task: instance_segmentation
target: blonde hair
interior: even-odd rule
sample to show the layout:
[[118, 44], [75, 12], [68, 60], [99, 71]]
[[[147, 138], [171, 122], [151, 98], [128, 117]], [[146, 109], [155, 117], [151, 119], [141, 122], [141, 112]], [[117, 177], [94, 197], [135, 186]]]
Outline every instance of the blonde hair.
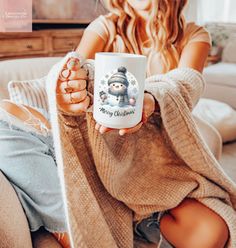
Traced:
[[[152, 4], [149, 16], [150, 16], [146, 28], [146, 32], [151, 43], [151, 48], [155, 51], [159, 52], [164, 66], [163, 70], [165, 72], [177, 67], [179, 60], [179, 55], [181, 52], [178, 44], [182, 39], [185, 25], [185, 21], [182, 12], [188, 0], [152, 0]], [[137, 31], [137, 17], [134, 10], [127, 0], [102, 0], [103, 4], [108, 11], [118, 16], [117, 27], [117, 35], [121, 37], [120, 41], [124, 42], [124, 45], [129, 53], [142, 54], [142, 49], [138, 40], [140, 35]], [[118, 42], [117, 38], [114, 42]]]

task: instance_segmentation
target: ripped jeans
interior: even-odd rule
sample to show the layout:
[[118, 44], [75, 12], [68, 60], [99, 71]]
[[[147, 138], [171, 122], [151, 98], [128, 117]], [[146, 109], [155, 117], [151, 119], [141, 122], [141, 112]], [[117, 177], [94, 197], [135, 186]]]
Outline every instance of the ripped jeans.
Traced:
[[153, 213], [150, 217], [146, 218], [141, 221], [135, 222], [133, 227], [134, 231], [134, 235], [139, 239], [158, 245], [155, 247], [160, 248], [170, 248], [174, 247], [162, 236], [160, 229], [160, 221], [162, 217], [167, 211], [160, 211], [162, 212], [157, 212]]
[[37, 130], [34, 126], [36, 123], [32, 116], [28, 120], [24, 122], [0, 108], [0, 169], [9, 181], [15, 190], [27, 217], [30, 229], [32, 232], [37, 230], [42, 226], [50, 232], [67, 232], [67, 229], [64, 204], [60, 182], [58, 174], [53, 144], [52, 133], [41, 123], [37, 123], [37, 125], [41, 126], [41, 131]]

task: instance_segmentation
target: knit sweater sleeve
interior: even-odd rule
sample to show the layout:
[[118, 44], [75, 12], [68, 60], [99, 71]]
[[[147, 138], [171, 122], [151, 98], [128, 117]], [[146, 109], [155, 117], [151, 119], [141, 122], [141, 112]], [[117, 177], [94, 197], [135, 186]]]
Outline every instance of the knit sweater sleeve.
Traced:
[[188, 165], [194, 170], [220, 185], [224, 185], [223, 188], [229, 192], [230, 198], [235, 209], [236, 207], [236, 185], [224, 172], [222, 168], [213, 155], [210, 150], [199, 131], [193, 118], [191, 111], [198, 101], [203, 92], [205, 83], [202, 74], [195, 70], [190, 68], [177, 68], [163, 75], [156, 75], [146, 79], [145, 86], [145, 90], [151, 93], [159, 103], [162, 123], [163, 128], [170, 144], [177, 155]]
[[154, 75], [146, 79], [145, 86], [145, 91], [149, 92], [154, 96], [157, 101], [159, 97], [164, 97], [164, 95], [168, 95], [175, 101], [184, 101], [191, 112], [194, 107], [204, 91], [205, 86], [205, 82], [203, 77], [201, 73], [191, 68], [178, 68], [171, 71], [165, 74], [160, 74]]

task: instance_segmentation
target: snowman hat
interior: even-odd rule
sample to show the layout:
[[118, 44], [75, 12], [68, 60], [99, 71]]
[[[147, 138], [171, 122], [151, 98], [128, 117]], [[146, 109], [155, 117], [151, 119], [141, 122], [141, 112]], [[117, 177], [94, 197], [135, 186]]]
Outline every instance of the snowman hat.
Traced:
[[108, 85], [110, 85], [112, 83], [121, 83], [125, 85], [127, 88], [129, 84], [127, 77], [126, 76], [127, 69], [124, 67], [122, 66], [118, 68], [118, 72], [114, 73], [110, 78], [108, 81]]

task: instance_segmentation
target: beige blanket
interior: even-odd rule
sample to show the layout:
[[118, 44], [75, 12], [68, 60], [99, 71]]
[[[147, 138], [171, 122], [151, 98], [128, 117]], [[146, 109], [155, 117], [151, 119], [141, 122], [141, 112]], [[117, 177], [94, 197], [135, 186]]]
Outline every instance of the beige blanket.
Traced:
[[[226, 220], [230, 231], [230, 237], [227, 247], [236, 248], [236, 185], [225, 173], [201, 137], [192, 116], [191, 111], [201, 95], [204, 87], [204, 81], [201, 74], [194, 70], [188, 68], [176, 69], [162, 76], [158, 75], [146, 79], [145, 89], [151, 93], [159, 103], [161, 111], [161, 119], [153, 114], [149, 121], [136, 133], [123, 136], [119, 136], [116, 130], [101, 135], [94, 127], [95, 122], [90, 111], [81, 116], [68, 116], [58, 111], [56, 104], [55, 89], [59, 72], [68, 56], [75, 56], [68, 55], [62, 61], [53, 67], [47, 78], [47, 88], [54, 140], [59, 171], [66, 200], [69, 226], [74, 247], [98, 247], [109, 248], [114, 247], [129, 248], [133, 247], [133, 238], [132, 223], [134, 219], [141, 219], [153, 212], [172, 208], [176, 206], [186, 197], [195, 198], [216, 212]], [[94, 88], [90, 84], [90, 89]]]

